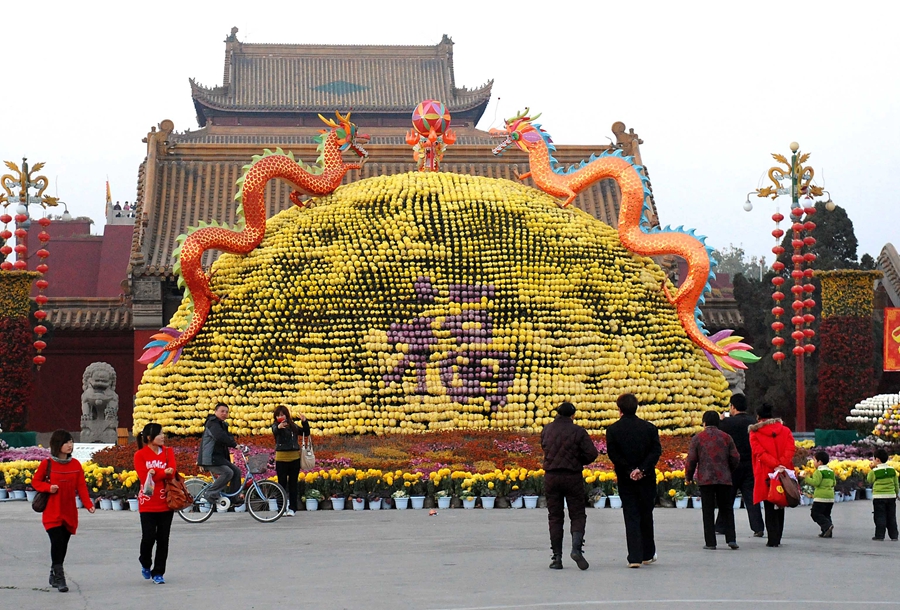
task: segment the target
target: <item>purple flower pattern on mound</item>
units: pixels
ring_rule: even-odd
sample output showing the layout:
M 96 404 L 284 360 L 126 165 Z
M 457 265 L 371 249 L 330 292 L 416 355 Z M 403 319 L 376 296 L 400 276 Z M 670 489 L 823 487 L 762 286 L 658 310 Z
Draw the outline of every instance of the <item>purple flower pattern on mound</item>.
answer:
M 493 333 L 493 319 L 489 312 L 477 309 L 466 309 L 457 314 L 449 315 L 435 328 L 437 317 L 423 315 L 411 321 L 392 324 L 387 333 L 388 342 L 395 347 L 405 345 L 404 356 L 398 364 L 382 378 L 387 384 L 400 383 L 408 369 L 414 369 L 416 377 L 416 394 L 428 394 L 426 373 L 429 360 L 438 342 L 437 330 L 448 331 L 459 348 L 451 351 L 437 363 L 442 386 L 454 402 L 466 404 L 473 399 L 484 399 L 494 412 L 506 405 L 507 395 L 515 376 L 515 361 L 509 354 L 489 348 Z M 448 288 L 450 302 L 462 304 L 485 304 L 496 296 L 492 285 L 470 284 L 452 284 Z M 414 283 L 415 299 L 422 304 L 436 303 L 437 292 L 429 277 L 421 276 Z
M 49 458 L 50 454 L 49 450 L 41 447 L 32 446 L 32 447 L 11 448 L 0 452 L 0 462 L 7 462 L 23 460 L 26 461 L 40 461 Z

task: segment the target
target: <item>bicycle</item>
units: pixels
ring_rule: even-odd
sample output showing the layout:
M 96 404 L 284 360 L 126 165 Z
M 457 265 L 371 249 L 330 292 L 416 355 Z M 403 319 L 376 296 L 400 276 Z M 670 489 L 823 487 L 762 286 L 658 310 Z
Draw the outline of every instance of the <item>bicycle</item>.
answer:
M 267 467 L 268 456 L 264 455 L 253 456 L 248 460 L 247 456 L 249 452 L 247 446 L 239 446 L 239 451 L 247 471 L 247 475 L 237 491 L 230 494 L 223 491 L 215 502 L 210 502 L 204 495 L 212 483 L 200 477 L 193 477 L 185 480 L 185 486 L 194 499 L 192 505 L 178 512 L 179 516 L 184 520 L 191 523 L 202 523 L 212 516 L 214 504 L 221 512 L 227 511 L 234 499 L 244 492 L 246 509 L 255 520 L 265 523 L 270 523 L 279 519 L 284 513 L 287 506 L 287 497 L 283 488 L 276 483 L 266 480 L 259 480 L 254 476 L 265 471 Z

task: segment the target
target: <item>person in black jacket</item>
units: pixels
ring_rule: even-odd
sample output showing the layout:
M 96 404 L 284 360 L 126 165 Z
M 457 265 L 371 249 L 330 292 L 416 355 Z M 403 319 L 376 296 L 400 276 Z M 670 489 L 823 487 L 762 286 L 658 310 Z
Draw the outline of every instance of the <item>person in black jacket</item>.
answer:
M 572 421 L 576 410 L 572 403 L 564 402 L 558 407 L 556 419 L 542 429 L 541 436 L 541 445 L 544 452 L 545 492 L 547 503 L 552 555 L 551 569 L 562 569 L 562 548 L 564 533 L 564 501 L 568 506 L 572 539 L 571 557 L 582 571 L 588 569 L 589 565 L 583 555 L 583 548 L 586 520 L 584 483 L 582 473 L 583 466 L 592 463 L 598 456 L 598 451 L 585 430 Z
M 734 441 L 740 456 L 740 462 L 738 466 L 732 473 L 732 487 L 731 498 L 732 504 L 740 490 L 747 512 L 749 523 L 755 537 L 763 537 L 765 529 L 760 504 L 753 504 L 754 488 L 754 478 L 749 437 L 749 426 L 756 424 L 757 420 L 747 412 L 747 400 L 743 394 L 733 394 L 731 400 L 730 417 L 724 418 L 720 423 L 719 428 L 730 435 Z M 716 532 L 724 534 L 724 525 L 722 521 L 720 512 L 716 522 Z
M 238 447 L 236 441 L 229 431 L 225 421 L 228 417 L 229 409 L 227 405 L 218 404 L 213 414 L 208 415 L 203 434 L 201 438 L 198 465 L 206 469 L 216 478 L 213 484 L 207 489 L 205 496 L 209 501 L 214 502 L 219 498 L 223 488 L 227 487 L 226 494 L 233 494 L 239 489 L 241 482 L 241 472 L 231 461 L 229 449 Z M 231 503 L 238 504 L 237 498 L 233 498 Z
M 636 414 L 638 402 L 634 394 L 623 394 L 616 400 L 621 418 L 607 429 L 607 453 L 615 468 L 624 517 L 628 554 L 628 567 L 637 568 L 654 563 L 657 559 L 654 537 L 653 513 L 656 497 L 656 480 L 655 467 L 662 453 L 658 430 L 652 423 L 641 420 Z
M 288 491 L 288 508 L 285 512 L 285 516 L 293 516 L 298 508 L 297 504 L 298 496 L 298 477 L 301 469 L 300 446 L 298 440 L 298 435 L 308 437 L 310 433 L 310 427 L 306 417 L 301 412 L 300 416 L 302 428 L 293 421 L 287 406 L 281 405 L 274 409 L 274 422 L 271 427 L 275 442 L 275 466 L 278 484 Z

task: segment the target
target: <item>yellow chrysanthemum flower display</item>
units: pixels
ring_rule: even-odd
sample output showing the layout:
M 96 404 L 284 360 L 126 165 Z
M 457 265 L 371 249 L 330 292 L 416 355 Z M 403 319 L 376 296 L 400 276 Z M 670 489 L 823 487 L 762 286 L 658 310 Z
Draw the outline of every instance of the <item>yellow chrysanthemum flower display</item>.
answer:
M 218 402 L 229 405 L 231 430 L 241 435 L 267 433 L 273 406 L 283 404 L 308 416 L 317 434 L 408 432 L 454 428 L 514 428 L 538 432 L 564 399 L 576 403 L 578 423 L 598 432 L 618 419 L 615 400 L 623 392 L 635 392 L 641 404 L 640 415 L 659 426 L 663 434 L 688 434 L 700 430 L 700 415 L 708 408 L 724 409 L 728 402 L 727 382 L 687 337 L 660 288 L 667 276 L 651 259 L 634 255 L 621 246 L 616 231 L 576 208 L 561 208 L 545 193 L 511 181 L 447 173 L 413 173 L 371 178 L 347 185 L 301 209 L 296 206 L 269 219 L 263 244 L 246 256 L 222 255 L 214 265 L 210 290 L 221 297 L 199 335 L 186 347 L 179 362 L 145 371 L 134 408 L 135 431 L 149 421 L 159 422 L 169 434 L 200 434 L 206 416 Z M 184 302 L 169 325 L 183 328 L 190 311 Z

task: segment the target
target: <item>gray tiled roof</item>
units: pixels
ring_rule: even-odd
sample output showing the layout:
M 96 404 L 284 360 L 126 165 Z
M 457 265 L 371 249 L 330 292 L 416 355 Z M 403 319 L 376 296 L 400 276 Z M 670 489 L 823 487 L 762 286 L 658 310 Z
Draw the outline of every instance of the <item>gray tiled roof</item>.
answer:
M 129 330 L 132 326 L 132 312 L 130 304 L 119 298 L 89 298 L 67 297 L 51 297 L 45 308 L 48 314 L 47 323 L 53 330 Z
M 361 46 L 246 44 L 235 41 L 226 44 L 225 73 L 223 87 L 207 88 L 191 79 L 192 95 L 196 103 L 215 109 L 244 112 L 263 111 L 332 112 L 335 108 L 378 112 L 409 111 L 424 99 L 440 99 L 451 112 L 475 108 L 489 101 L 493 80 L 474 90 L 456 87 L 453 70 L 452 43 L 447 37 L 436 46 Z

